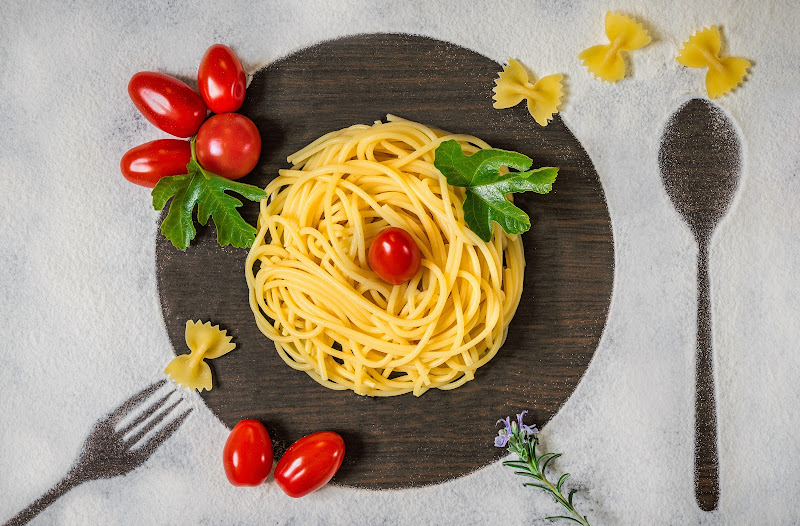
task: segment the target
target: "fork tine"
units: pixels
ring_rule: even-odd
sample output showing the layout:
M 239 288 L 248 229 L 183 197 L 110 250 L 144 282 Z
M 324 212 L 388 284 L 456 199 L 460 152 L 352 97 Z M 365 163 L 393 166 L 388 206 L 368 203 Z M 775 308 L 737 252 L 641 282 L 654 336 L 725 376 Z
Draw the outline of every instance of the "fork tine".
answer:
M 152 384 L 130 398 L 123 403 L 108 416 L 108 420 L 115 425 L 136 406 L 152 394 L 167 382 L 166 378 Z
M 193 408 L 189 408 L 171 422 L 166 425 L 137 449 L 148 456 L 156 449 L 167 439 L 174 434 L 193 410 Z
M 151 430 L 168 416 L 170 412 L 182 402 L 182 398 L 178 400 L 156 415 L 135 434 L 125 441 L 133 447 Z
M 165 404 L 175 391 L 171 391 L 163 397 L 153 403 L 129 424 L 119 431 L 120 435 L 125 435 L 138 425 L 150 417 Z

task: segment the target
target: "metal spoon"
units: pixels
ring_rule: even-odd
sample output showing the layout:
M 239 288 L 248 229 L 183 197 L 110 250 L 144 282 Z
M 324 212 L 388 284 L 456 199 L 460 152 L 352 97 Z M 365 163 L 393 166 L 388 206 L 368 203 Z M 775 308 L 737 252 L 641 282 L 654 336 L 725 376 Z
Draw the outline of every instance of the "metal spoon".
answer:
M 732 123 L 722 109 L 706 100 L 692 99 L 672 114 L 662 137 L 659 160 L 663 183 L 675 209 L 681 214 L 693 233 L 698 244 L 698 289 L 695 418 L 695 495 L 700 508 L 706 511 L 715 510 L 719 497 L 719 469 L 717 443 L 717 426 L 712 347 L 708 254 L 711 238 L 715 227 L 726 212 L 738 185 L 740 166 L 740 142 Z

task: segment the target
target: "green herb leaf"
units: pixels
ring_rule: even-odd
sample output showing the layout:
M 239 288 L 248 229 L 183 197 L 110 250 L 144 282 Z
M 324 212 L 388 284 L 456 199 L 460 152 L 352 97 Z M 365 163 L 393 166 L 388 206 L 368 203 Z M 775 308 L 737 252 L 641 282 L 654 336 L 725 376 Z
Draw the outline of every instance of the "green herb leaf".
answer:
M 542 485 L 534 483 L 524 483 L 523 486 L 526 487 L 534 487 L 547 491 L 549 491 L 550 490 L 546 487 Z
M 569 473 L 565 473 L 563 474 L 562 474 L 558 481 L 556 485 L 556 489 L 560 492 L 561 488 L 566 480 L 570 475 Z
M 152 190 L 153 206 L 155 210 L 162 210 L 171 198 L 169 210 L 161 226 L 161 232 L 177 248 L 185 250 L 196 235 L 192 216 L 195 205 L 197 205 L 197 218 L 200 224 L 205 225 L 211 217 L 217 229 L 217 239 L 220 246 L 231 245 L 240 248 L 249 248 L 255 239 L 256 229 L 242 218 L 237 209 L 242 206 L 242 201 L 226 193 L 228 191 L 234 192 L 249 200 L 256 201 L 266 197 L 266 193 L 258 187 L 229 180 L 206 172 L 193 158 L 187 166 L 188 174 L 162 178 Z
M 469 156 L 465 155 L 459 143 L 452 139 L 440 144 L 435 151 L 434 165 L 445 177 L 450 185 L 467 188 L 463 207 L 465 220 L 469 228 L 485 241 L 490 241 L 493 227 L 492 222 L 497 222 L 508 234 L 520 234 L 531 228 L 530 220 L 526 213 L 507 200 L 506 194 L 530 191 L 542 194 L 550 192 L 558 172 L 558 168 L 547 167 L 529 170 L 533 160 L 517 152 L 495 149 L 480 150 Z M 519 171 L 500 174 L 501 166 Z
M 540 463 L 540 468 L 543 473 L 550 461 L 561 456 L 561 453 L 547 453 L 541 456 L 538 460 Z
M 568 495 L 568 504 L 571 506 L 573 506 L 573 498 L 574 494 L 578 491 L 575 489 L 571 489 Z
M 571 521 L 584 526 L 590 526 L 587 517 L 579 514 L 574 508 L 573 499 L 576 490 L 572 488 L 565 497 L 562 491 L 569 474 L 565 473 L 560 476 L 555 484 L 548 479 L 545 470 L 551 461 L 561 456 L 561 453 L 545 452 L 537 458 L 536 451 L 539 442 L 537 428 L 524 425 L 522 420 L 527 411 L 517 415 L 517 422 L 509 423 L 510 418 L 498 420 L 507 427 L 499 432 L 502 440 L 495 439 L 495 447 L 505 447 L 509 452 L 517 455 L 517 460 L 502 461 L 504 465 L 515 469 L 515 475 L 534 479 L 537 482 L 525 482 L 522 486 L 537 488 L 549 493 L 571 515 L 551 516 L 546 518 L 551 520 L 562 519 Z
M 579 520 L 574 518 L 575 517 L 565 516 L 549 516 L 544 518 L 547 520 L 553 520 L 562 519 L 574 522 L 579 524 L 583 524 L 584 523 Z

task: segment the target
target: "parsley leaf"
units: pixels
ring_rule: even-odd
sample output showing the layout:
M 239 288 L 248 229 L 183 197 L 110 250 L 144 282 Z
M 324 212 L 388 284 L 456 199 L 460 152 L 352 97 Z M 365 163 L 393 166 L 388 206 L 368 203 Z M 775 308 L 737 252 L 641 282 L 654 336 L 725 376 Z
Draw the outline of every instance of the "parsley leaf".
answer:
M 255 240 L 256 229 L 242 218 L 237 209 L 242 206 L 242 201 L 224 192 L 229 191 L 235 192 L 252 201 L 257 201 L 266 197 L 266 193 L 258 187 L 230 180 L 206 172 L 193 157 L 187 166 L 187 174 L 161 178 L 152 191 L 153 204 L 154 210 L 162 210 L 171 198 L 169 210 L 161 226 L 161 232 L 177 248 L 185 250 L 196 235 L 192 216 L 195 205 L 197 205 L 197 219 L 201 225 L 207 224 L 209 218 L 213 218 L 217 231 L 217 239 L 220 246 L 230 245 L 240 248 L 249 248 Z
M 464 217 L 468 227 L 484 241 L 490 241 L 493 228 L 492 221 L 497 222 L 508 234 L 520 234 L 531 228 L 530 220 L 526 213 L 514 205 L 506 198 L 506 194 L 531 191 L 541 194 L 549 193 L 557 176 L 558 168 L 547 167 L 528 170 L 532 164 L 532 160 L 525 155 L 515 152 L 497 149 L 488 149 L 480 150 L 469 156 L 465 155 L 459 143 L 453 139 L 440 143 L 435 152 L 434 165 L 445 177 L 451 186 L 466 187 L 466 196 L 463 203 Z M 500 174 L 499 169 L 504 166 L 519 171 Z

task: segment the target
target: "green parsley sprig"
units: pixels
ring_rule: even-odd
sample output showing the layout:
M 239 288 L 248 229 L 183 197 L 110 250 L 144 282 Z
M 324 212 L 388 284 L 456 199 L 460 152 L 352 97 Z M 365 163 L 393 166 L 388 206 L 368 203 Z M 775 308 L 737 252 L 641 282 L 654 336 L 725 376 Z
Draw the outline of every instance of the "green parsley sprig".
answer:
M 503 422 L 504 428 L 499 430 L 494 443 L 495 447 L 506 447 L 508 451 L 516 454 L 520 460 L 504 461 L 503 464 L 515 469 L 515 474 L 534 479 L 534 482 L 526 482 L 523 486 L 539 488 L 551 494 L 572 516 L 555 516 L 545 517 L 552 520 L 559 519 L 569 520 L 584 526 L 590 526 L 586 516 L 581 516 L 575 509 L 573 505 L 573 497 L 577 490 L 571 489 L 566 498 L 561 491 L 564 484 L 570 473 L 563 473 L 555 484 L 548 479 L 545 472 L 550 462 L 561 456 L 561 453 L 545 453 L 538 455 L 536 450 L 538 443 L 538 429 L 534 426 L 528 426 L 523 423 L 523 418 L 527 411 L 517 414 L 517 422 L 511 422 L 510 417 L 498 420 L 498 424 Z
M 541 194 L 550 192 L 559 168 L 545 167 L 529 170 L 533 161 L 525 155 L 515 152 L 497 149 L 482 149 L 467 157 L 456 140 L 449 140 L 441 143 L 435 150 L 434 166 L 444 175 L 450 186 L 466 187 L 466 196 L 463 203 L 464 217 L 467 226 L 483 240 L 490 241 L 493 227 L 492 222 L 497 222 L 508 234 L 520 234 L 528 230 L 531 225 L 528 215 L 509 201 L 506 194 L 531 191 Z M 501 166 L 519 171 L 500 174 Z
M 249 248 L 255 240 L 256 229 L 242 218 L 237 208 L 242 207 L 242 202 L 225 192 L 234 192 L 251 201 L 258 201 L 266 197 L 264 190 L 255 186 L 230 180 L 211 173 L 202 168 L 196 159 L 195 138 L 191 139 L 191 159 L 187 167 L 187 174 L 161 178 L 151 192 L 154 210 L 160 211 L 171 200 L 169 210 L 160 228 L 162 233 L 178 249 L 185 250 L 196 235 L 193 218 L 193 210 L 197 205 L 197 220 L 202 225 L 207 224 L 209 218 L 213 219 L 217 232 L 217 240 L 220 246 L 230 245 L 240 248 Z

